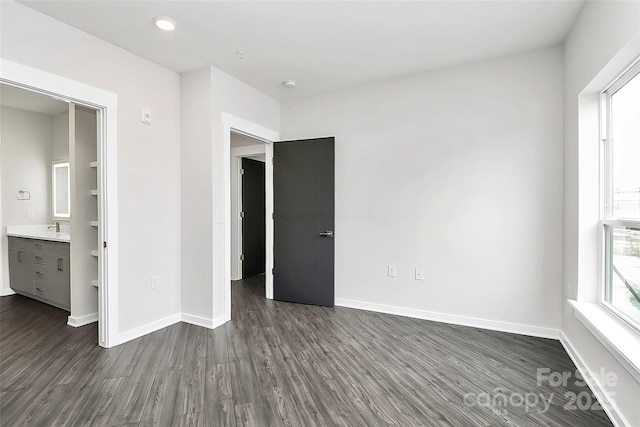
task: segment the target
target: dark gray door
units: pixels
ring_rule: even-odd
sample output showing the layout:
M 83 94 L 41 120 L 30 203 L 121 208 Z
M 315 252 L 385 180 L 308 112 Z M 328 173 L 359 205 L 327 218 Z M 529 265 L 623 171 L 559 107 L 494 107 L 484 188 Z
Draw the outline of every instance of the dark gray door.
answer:
M 284 301 L 327 306 L 334 306 L 334 137 L 317 139 L 278 142 L 274 144 L 274 277 L 273 283 L 274 299 Z
M 243 254 L 242 269 L 242 277 L 246 278 L 265 273 L 265 168 L 264 162 L 243 158 L 242 163 L 243 174 L 242 179 L 242 205 L 243 209 L 242 228 L 242 250 Z

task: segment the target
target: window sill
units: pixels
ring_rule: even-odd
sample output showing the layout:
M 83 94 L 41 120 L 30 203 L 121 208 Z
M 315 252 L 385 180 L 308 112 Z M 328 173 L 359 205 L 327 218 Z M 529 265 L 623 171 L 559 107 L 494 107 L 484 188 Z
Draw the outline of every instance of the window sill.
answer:
M 597 303 L 578 302 L 570 299 L 569 303 L 573 306 L 576 316 L 584 325 L 622 365 L 640 384 L 640 333 L 629 326 L 604 307 Z

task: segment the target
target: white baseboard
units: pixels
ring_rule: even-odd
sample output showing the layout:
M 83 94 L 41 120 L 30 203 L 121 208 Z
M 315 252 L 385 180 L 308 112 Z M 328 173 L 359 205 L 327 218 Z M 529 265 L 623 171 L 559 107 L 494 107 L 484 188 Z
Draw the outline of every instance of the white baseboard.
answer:
M 230 315 L 228 314 L 224 314 L 213 319 L 213 326 L 212 328 L 214 329 L 222 325 L 231 320 Z
M 16 294 L 11 288 L 4 288 L 0 290 L 0 296 L 8 296 Z
M 119 334 L 119 343 L 121 344 L 126 342 L 156 331 L 179 322 L 181 321 L 181 313 L 177 313 L 158 320 L 141 326 Z
M 336 298 L 335 305 L 345 307 L 371 311 L 439 322 L 473 327 L 530 336 L 554 339 L 559 339 L 559 330 L 548 328 L 482 319 L 427 311 L 373 303 L 364 302 L 352 300 Z
M 219 316 L 213 319 L 210 319 L 198 316 L 185 313 L 181 313 L 181 319 L 183 322 L 198 326 L 204 327 L 210 329 L 214 329 L 222 325 L 231 319 L 229 316 L 225 314 L 226 315 Z
M 560 341 L 569 356 L 579 371 L 583 378 L 614 425 L 614 426 L 619 427 L 631 426 L 624 416 L 619 410 L 614 400 L 610 398 L 609 394 L 602 386 L 599 380 L 601 374 L 592 372 L 587 366 L 577 350 L 563 332 L 560 332 Z
M 213 329 L 213 320 L 211 319 L 185 313 L 181 313 L 181 321 L 190 324 L 210 329 Z
M 79 327 L 93 323 L 98 321 L 98 312 L 87 315 L 76 317 L 72 316 L 68 316 L 68 320 L 67 325 L 74 327 Z
M 119 334 L 119 344 L 122 344 L 126 342 L 156 331 L 182 321 L 182 322 L 211 329 L 218 327 L 230 320 L 229 316 L 225 314 L 214 319 L 210 319 L 186 313 L 177 313 L 161 319 Z

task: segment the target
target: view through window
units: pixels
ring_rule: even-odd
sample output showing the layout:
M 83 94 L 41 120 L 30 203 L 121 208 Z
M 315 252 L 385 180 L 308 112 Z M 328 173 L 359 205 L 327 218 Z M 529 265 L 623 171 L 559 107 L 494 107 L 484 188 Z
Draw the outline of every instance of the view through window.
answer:
M 605 240 L 605 273 L 604 302 L 632 324 L 640 329 L 640 61 L 613 84 L 603 95 L 603 104 L 602 125 L 605 132 L 605 163 L 604 167 L 605 197 L 604 216 L 603 221 Z

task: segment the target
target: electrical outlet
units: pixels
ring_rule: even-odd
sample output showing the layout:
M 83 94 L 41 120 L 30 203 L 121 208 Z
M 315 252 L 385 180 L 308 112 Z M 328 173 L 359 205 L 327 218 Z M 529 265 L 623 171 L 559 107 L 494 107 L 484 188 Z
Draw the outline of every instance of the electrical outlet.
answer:
M 415 280 L 424 280 L 424 269 L 422 268 L 415 268 Z
M 152 276 L 151 279 L 151 289 L 157 289 L 159 286 L 159 277 L 157 276 Z
M 397 273 L 396 266 L 394 265 L 388 265 L 388 277 L 396 277 Z

